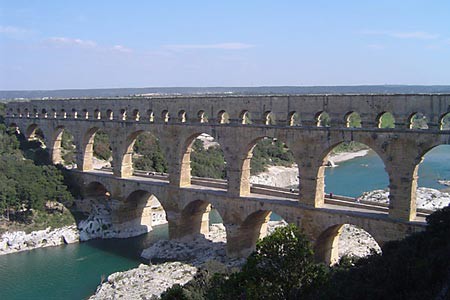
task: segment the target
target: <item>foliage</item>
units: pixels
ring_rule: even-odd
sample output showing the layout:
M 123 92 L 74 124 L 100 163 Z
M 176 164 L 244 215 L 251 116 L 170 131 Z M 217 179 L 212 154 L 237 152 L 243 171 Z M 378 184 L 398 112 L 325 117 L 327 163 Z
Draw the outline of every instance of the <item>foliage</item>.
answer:
M 219 273 L 212 275 L 204 272 L 199 274 L 195 279 L 183 287 L 178 286 L 166 292 L 161 299 L 166 300 L 177 296 L 181 299 L 215 299 L 219 300 L 250 299 L 295 299 L 300 298 L 311 290 L 317 288 L 326 278 L 326 270 L 323 265 L 314 263 L 313 252 L 307 239 L 293 224 L 286 227 L 277 228 L 273 234 L 258 242 L 256 251 L 252 253 L 243 267 L 242 271 L 233 273 Z
M 347 262 L 345 266 L 340 265 L 335 267 L 330 278 L 324 287 L 310 294 L 310 299 L 409 299 L 413 300 L 426 299 L 437 299 L 436 295 L 441 294 L 441 299 L 450 299 L 450 292 L 444 288 L 450 286 L 450 207 L 447 207 L 427 217 L 428 225 L 425 232 L 417 233 L 401 241 L 390 242 L 383 246 L 383 255 L 373 255 L 359 260 L 352 265 Z
M 291 166 L 295 161 L 292 153 L 281 141 L 273 139 L 267 138 L 262 140 L 257 143 L 253 150 L 253 156 L 251 162 L 251 174 L 257 174 L 265 171 L 268 165 L 272 165 Z
M 67 165 L 74 164 L 75 162 L 75 152 L 74 137 L 66 130 L 64 130 L 62 135 L 61 142 L 62 154 L 62 158 L 65 164 Z
M 200 177 L 217 178 L 222 179 L 226 178 L 225 162 L 223 152 L 220 147 L 212 146 L 207 149 L 205 149 L 203 141 L 199 139 L 196 139 L 192 147 L 191 160 L 192 175 Z
M 153 134 L 149 133 L 143 133 L 138 136 L 134 145 L 134 152 L 138 155 L 133 161 L 134 168 L 140 170 L 162 172 L 167 172 L 167 163 L 164 155 L 161 149 L 159 141 Z
M 353 141 L 349 141 L 351 142 L 347 142 L 341 143 L 332 149 L 331 153 L 334 154 L 345 152 L 352 152 L 364 149 L 368 149 L 369 148 L 365 145 L 361 143 Z
M 95 133 L 93 146 L 94 156 L 100 159 L 104 160 L 108 160 L 111 158 L 112 152 L 110 145 L 109 136 L 104 132 L 100 130 Z
M 394 117 L 391 113 L 387 112 L 382 115 L 379 121 L 380 121 L 380 125 L 379 123 L 380 128 L 394 128 L 395 126 L 395 121 Z

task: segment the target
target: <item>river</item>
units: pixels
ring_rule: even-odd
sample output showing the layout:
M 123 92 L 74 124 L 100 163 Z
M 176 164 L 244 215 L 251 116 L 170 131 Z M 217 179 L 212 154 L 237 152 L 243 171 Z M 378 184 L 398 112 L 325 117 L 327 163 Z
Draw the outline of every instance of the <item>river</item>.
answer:
M 38 300 L 43 299 L 84 299 L 93 294 L 100 281 L 111 273 L 137 267 L 141 261 L 139 255 L 142 249 L 156 240 L 168 238 L 168 232 L 167 225 L 156 227 L 151 233 L 135 238 L 126 239 L 96 240 L 83 243 L 39 249 L 13 254 L 0 256 L 0 299 Z M 370 151 L 367 156 L 340 163 L 337 168 L 326 168 L 326 191 L 349 196 L 359 196 L 362 192 L 375 189 L 386 188 L 388 184 L 388 179 L 382 162 L 376 154 Z M 437 182 L 438 179 L 450 179 L 450 146 L 440 146 L 430 152 L 425 158 L 419 169 L 419 185 L 439 189 L 446 188 Z

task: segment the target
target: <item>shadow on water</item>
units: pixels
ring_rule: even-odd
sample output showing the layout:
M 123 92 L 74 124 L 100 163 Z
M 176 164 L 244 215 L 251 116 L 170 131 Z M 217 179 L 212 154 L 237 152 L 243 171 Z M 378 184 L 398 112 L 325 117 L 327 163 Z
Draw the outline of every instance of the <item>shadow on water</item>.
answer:
M 140 257 L 140 255 L 143 249 L 147 248 L 157 241 L 160 240 L 168 240 L 168 224 L 163 225 L 155 226 L 151 232 L 135 237 L 128 238 L 122 239 L 117 238 L 107 239 L 98 239 L 90 240 L 83 243 L 87 246 L 101 251 L 106 252 L 120 256 L 126 258 L 134 260 L 138 260 L 141 262 L 146 262 L 146 260 Z

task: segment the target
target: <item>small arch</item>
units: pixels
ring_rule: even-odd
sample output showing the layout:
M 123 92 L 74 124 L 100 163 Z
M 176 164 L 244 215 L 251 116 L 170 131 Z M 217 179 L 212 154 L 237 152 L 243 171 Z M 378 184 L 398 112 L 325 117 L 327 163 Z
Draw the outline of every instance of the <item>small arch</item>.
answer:
M 229 114 L 225 111 L 223 110 L 219 112 L 218 115 L 217 119 L 219 124 L 229 124 L 230 122 Z
M 419 112 L 415 113 L 413 113 L 408 119 L 408 123 L 409 129 L 428 129 L 427 119 L 425 115 L 423 113 Z
M 185 123 L 187 119 L 186 112 L 185 110 L 180 110 L 178 114 L 178 118 L 179 122 L 184 123 Z
M 64 119 L 68 118 L 67 117 L 67 112 L 63 109 L 61 109 L 61 117 Z
M 218 220 L 223 221 L 219 212 L 220 211 L 214 210 L 213 206 L 209 202 L 201 200 L 195 200 L 190 202 L 184 207 L 182 211 L 179 225 L 180 231 L 179 233 L 181 237 L 186 236 L 193 236 L 201 234 L 207 237 L 209 233 L 210 223 L 210 213 L 214 212 L 218 216 Z
M 39 114 L 37 109 L 33 109 L 33 117 L 35 118 L 39 118 Z
M 127 197 L 121 208 L 121 215 L 125 216 L 120 219 L 121 227 L 132 227 L 134 232 L 138 228 L 143 232 L 147 232 L 151 231 L 153 226 L 161 225 L 167 223 L 167 216 L 162 204 L 156 196 L 145 190 L 136 190 Z
M 154 121 L 154 113 L 153 111 L 149 109 L 148 111 L 147 109 L 147 118 L 150 123 L 153 123 Z
M 82 118 L 87 119 L 89 119 L 89 113 L 87 109 L 83 109 L 82 112 Z
M 317 127 L 330 127 L 331 123 L 331 121 L 330 117 L 328 113 L 324 111 L 322 111 L 316 114 L 316 123 Z
M 94 111 L 94 119 L 98 119 L 97 120 L 101 119 L 101 114 L 100 110 L 96 109 Z
M 249 111 L 245 110 L 240 113 L 240 123 L 242 124 L 249 125 L 247 124 L 252 124 L 252 120 L 251 120 Z
M 127 110 L 125 109 L 121 109 L 120 112 L 120 120 L 125 121 L 127 118 Z
M 200 123 L 206 123 L 208 122 L 208 118 L 205 112 L 206 111 L 200 110 L 197 115 L 198 121 Z
M 48 118 L 47 110 L 46 109 L 42 109 L 41 114 L 43 118 Z
M 291 111 L 288 115 L 288 126 L 300 126 L 300 118 L 299 114 L 295 111 Z
M 161 117 L 164 123 L 168 123 L 170 118 L 168 110 L 163 110 L 161 114 Z
M 114 116 L 114 114 L 112 110 L 110 109 L 109 108 L 106 112 L 107 119 L 109 120 L 113 120 Z
M 57 113 L 56 109 L 52 109 L 52 116 L 51 114 L 52 118 L 57 118 Z
M 23 115 L 22 114 L 20 108 L 18 108 L 17 111 L 17 116 L 20 118 L 22 118 Z
M 133 112 L 133 120 L 137 122 L 140 120 L 140 114 L 138 109 L 135 109 Z
M 377 127 L 380 128 L 395 128 L 395 119 L 392 113 L 388 112 L 383 112 L 379 114 L 377 118 Z
M 276 121 L 275 116 L 271 111 L 266 111 L 264 114 L 264 124 L 267 125 L 276 125 Z
M 30 114 L 28 108 L 25 108 L 24 113 L 26 118 L 29 118 L 30 116 Z
M 356 112 L 352 111 L 352 112 L 347 113 L 344 120 L 347 128 L 361 128 L 361 119 L 360 115 Z
M 72 115 L 74 119 L 77 119 L 78 117 L 78 113 L 74 107 L 72 110 Z

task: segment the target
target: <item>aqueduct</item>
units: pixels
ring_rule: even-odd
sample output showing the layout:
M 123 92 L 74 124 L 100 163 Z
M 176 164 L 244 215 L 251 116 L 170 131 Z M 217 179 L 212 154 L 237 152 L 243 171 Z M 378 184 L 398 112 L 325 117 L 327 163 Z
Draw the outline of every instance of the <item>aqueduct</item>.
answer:
M 424 213 L 416 209 L 417 170 L 423 155 L 436 146 L 450 143 L 450 129 L 444 124 L 450 109 L 450 95 L 438 94 L 416 94 L 412 95 L 306 95 L 146 97 L 40 100 L 8 102 L 6 122 L 18 128 L 28 139 L 33 138 L 37 128 L 41 129 L 53 162 L 61 162 L 61 132 L 67 128 L 73 135 L 77 150 L 76 161 L 78 170 L 74 171 L 83 183 L 99 182 L 110 192 L 111 198 L 131 202 L 135 191 L 143 191 L 158 198 L 167 213 L 170 238 L 183 238 L 206 230 L 208 204 L 212 204 L 222 216 L 227 234 L 227 250 L 230 255 L 247 255 L 264 230 L 270 212 L 275 212 L 289 222 L 299 225 L 316 244 L 318 255 L 328 261 L 335 252 L 335 239 L 341 224 L 353 224 L 369 232 L 379 244 L 400 238 L 425 228 Z M 388 207 L 337 199 L 327 199 L 324 193 L 324 170 L 330 148 L 347 141 L 356 141 L 367 145 L 381 157 L 389 177 L 390 201 Z M 300 185 L 296 195 L 288 190 L 268 188 L 249 184 L 251 149 L 264 136 L 282 140 L 292 152 L 299 169 Z M 221 144 L 227 164 L 227 181 L 191 178 L 190 156 L 193 140 L 202 133 L 210 134 Z M 132 162 L 133 144 L 141 132 L 150 132 L 159 138 L 168 162 L 168 176 L 147 176 L 133 172 Z M 109 135 L 114 163 L 113 172 L 93 169 L 92 162 L 94 134 L 100 129 Z M 380 119 L 387 111 L 395 117 L 395 128 L 381 128 Z M 352 128 L 348 117 L 357 113 L 360 118 L 360 126 Z M 412 124 L 417 116 L 426 121 L 426 127 L 417 128 Z

